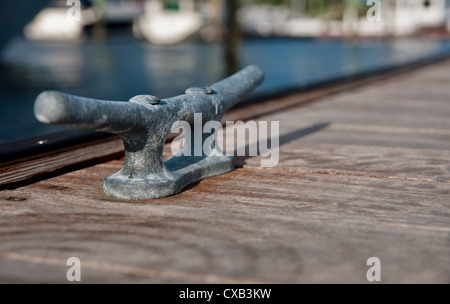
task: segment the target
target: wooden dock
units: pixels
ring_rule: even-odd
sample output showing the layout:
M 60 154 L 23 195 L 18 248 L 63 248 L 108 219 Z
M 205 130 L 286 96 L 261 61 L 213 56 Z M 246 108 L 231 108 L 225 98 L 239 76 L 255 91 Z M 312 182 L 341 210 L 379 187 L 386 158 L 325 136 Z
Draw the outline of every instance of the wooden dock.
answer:
M 120 169 L 123 160 L 112 160 L 0 192 L 0 283 L 66 282 L 67 260 L 70 256 L 81 259 L 82 283 L 367 283 L 367 259 L 377 256 L 381 262 L 381 283 L 450 283 L 450 59 L 403 75 L 371 82 L 359 87 L 304 103 L 304 94 L 289 96 L 290 107 L 262 115 L 258 119 L 268 121 L 280 121 L 280 162 L 276 168 L 260 168 L 260 157 L 239 158 L 237 169 L 230 173 L 201 181 L 174 197 L 142 202 L 126 202 L 107 197 L 102 190 L 103 179 Z M 65 159 L 50 155 L 41 161 L 32 160 L 2 166 L 0 180 L 15 182 Z M 115 138 L 96 145 L 69 151 L 74 163 L 88 153 L 100 160 L 103 148 L 116 155 L 121 149 L 120 142 Z

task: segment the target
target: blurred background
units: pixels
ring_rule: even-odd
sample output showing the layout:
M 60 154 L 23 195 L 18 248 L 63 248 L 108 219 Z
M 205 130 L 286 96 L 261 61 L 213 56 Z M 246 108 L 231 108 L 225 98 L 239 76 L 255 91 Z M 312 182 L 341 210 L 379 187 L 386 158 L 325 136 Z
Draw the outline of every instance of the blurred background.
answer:
M 182 94 L 187 87 L 211 84 L 249 64 L 257 64 L 266 72 L 266 80 L 253 96 L 279 93 L 304 88 L 322 82 L 398 66 L 434 57 L 450 55 L 450 0 L 392 0 L 378 1 L 344 0 L 114 0 L 53 1 L 45 0 L 16 0 L 2 3 L 0 45 L 0 144 L 9 143 L 65 129 L 61 127 L 43 125 L 35 120 L 32 110 L 34 99 L 43 90 L 56 90 L 92 98 L 125 101 L 138 94 L 149 94 L 164 98 Z

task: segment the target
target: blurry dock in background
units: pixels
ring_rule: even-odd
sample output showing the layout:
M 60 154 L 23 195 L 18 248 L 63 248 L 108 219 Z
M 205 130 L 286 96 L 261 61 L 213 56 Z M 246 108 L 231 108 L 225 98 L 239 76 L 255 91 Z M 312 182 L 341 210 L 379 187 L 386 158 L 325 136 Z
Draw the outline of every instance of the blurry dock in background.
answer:
M 314 1 L 310 0 L 272 1 L 252 1 L 246 0 L 240 12 L 240 18 L 244 32 L 250 35 L 266 37 L 271 36 L 294 37 L 300 38 L 311 37 L 318 38 L 322 37 L 337 38 L 355 37 L 374 38 L 393 37 L 432 36 L 447 37 L 450 30 L 450 2 L 445 0 L 435 0 L 431 1 L 415 0 L 408 1 L 398 0 L 391 0 L 381 1 L 377 10 L 375 3 L 367 6 L 366 1 L 350 0 L 343 1 L 325 0 Z M 269 3 L 279 3 L 273 6 Z
M 61 40 L 73 41 L 81 38 L 84 27 L 99 23 L 105 25 L 133 25 L 133 32 L 137 38 L 143 38 L 154 44 L 174 44 L 193 36 L 208 42 L 221 40 L 228 36 L 233 37 L 241 33 L 248 36 L 267 37 L 317 38 L 394 37 L 449 37 L 450 25 L 450 1 L 442 0 L 425 1 L 421 0 L 406 1 L 398 0 L 381 1 L 378 11 L 364 1 L 352 0 L 341 1 L 329 0 L 314 1 L 310 0 L 271 1 L 253 0 L 232 1 L 216 0 L 98 0 L 94 1 L 86 0 L 81 16 L 81 22 L 67 23 L 65 19 L 68 8 L 65 1 L 53 1 L 50 8 L 45 8 L 25 30 L 27 37 L 38 40 Z M 230 27 L 230 18 L 238 20 L 239 28 Z
M 137 92 L 148 92 L 162 96 L 172 96 L 197 83 L 205 83 L 225 77 L 245 65 L 257 64 L 267 72 L 266 81 L 256 94 L 274 95 L 284 91 L 300 89 L 319 83 L 375 71 L 429 58 L 442 56 L 450 52 L 450 39 L 427 39 L 448 34 L 442 29 L 448 18 L 443 1 L 432 1 L 426 7 L 422 1 L 382 1 L 382 22 L 369 22 L 366 17 L 368 6 L 361 6 L 361 1 L 291 1 L 188 0 L 184 1 L 140 0 L 82 0 L 81 22 L 70 22 L 66 16 L 75 9 L 62 0 L 52 1 L 49 9 L 47 0 L 32 2 L 40 5 L 27 7 L 29 18 L 38 13 L 40 7 L 44 8 L 38 16 L 25 27 L 25 33 L 34 41 L 17 37 L 1 49 L 2 77 L 7 84 L 0 92 L 1 103 L 0 120 L 6 126 L 0 134 L 0 144 L 62 129 L 37 123 L 32 115 L 32 101 L 40 91 L 51 88 L 85 96 L 127 100 Z M 340 29 L 348 20 L 367 22 L 373 30 L 382 25 L 391 29 L 395 24 L 389 16 L 402 14 L 415 16 L 410 38 L 389 33 L 381 39 L 370 39 L 357 33 L 332 30 L 335 24 Z M 11 112 L 22 113 L 20 117 L 7 115 Z M 21 11 L 20 7 L 9 4 L 11 8 Z M 312 29 L 315 33 L 298 31 Z M 288 29 L 298 34 L 282 32 Z M 13 29 L 8 23 L 4 28 Z M 318 39 L 300 39 L 310 37 Z

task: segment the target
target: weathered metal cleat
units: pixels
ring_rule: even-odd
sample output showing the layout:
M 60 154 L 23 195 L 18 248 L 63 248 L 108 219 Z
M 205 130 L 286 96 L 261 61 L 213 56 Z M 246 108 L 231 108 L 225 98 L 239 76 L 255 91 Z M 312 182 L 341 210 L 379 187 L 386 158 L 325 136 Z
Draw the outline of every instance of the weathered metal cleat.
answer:
M 192 125 L 196 116 L 201 113 L 203 124 L 208 121 L 220 121 L 226 111 L 251 92 L 263 81 L 264 75 L 261 69 L 255 66 L 250 66 L 237 73 L 208 87 L 194 87 L 186 90 L 186 94 L 163 100 L 151 95 L 139 95 L 132 98 L 128 102 L 95 100 L 52 91 L 45 91 L 37 97 L 34 107 L 35 116 L 40 122 L 118 134 L 123 139 L 125 150 L 125 158 L 123 166 L 120 171 L 106 178 L 103 187 L 107 194 L 116 198 L 141 200 L 165 197 L 178 193 L 186 186 L 201 179 L 225 173 L 234 169 L 234 158 L 221 152 L 216 144 L 207 155 L 203 152 L 198 156 L 175 155 L 163 162 L 163 147 L 174 123 L 184 121 Z M 192 143 L 195 138 L 190 138 Z

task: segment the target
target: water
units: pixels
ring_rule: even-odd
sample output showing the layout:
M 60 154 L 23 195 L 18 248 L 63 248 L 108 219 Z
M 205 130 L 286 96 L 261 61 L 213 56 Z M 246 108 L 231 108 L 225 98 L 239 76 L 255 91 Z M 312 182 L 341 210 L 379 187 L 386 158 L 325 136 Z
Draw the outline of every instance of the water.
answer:
M 108 42 L 102 43 L 93 41 L 77 44 L 34 43 L 18 38 L 2 51 L 2 59 L 6 64 L 0 68 L 0 144 L 28 138 L 64 129 L 60 127 L 45 125 L 36 121 L 33 115 L 32 108 L 35 98 L 41 91 L 50 89 L 93 98 L 115 100 L 126 100 L 138 94 L 150 94 L 163 98 L 181 94 L 190 86 L 207 85 L 219 80 L 226 75 L 227 68 L 223 60 L 224 47 L 221 43 L 207 44 L 196 41 L 190 41 L 173 46 L 154 46 L 124 35 L 117 35 L 108 38 Z M 408 62 L 450 52 L 450 41 L 404 39 L 398 40 L 350 41 L 328 40 L 255 39 L 244 41 L 241 51 L 241 65 L 256 64 L 263 68 L 266 74 L 266 80 L 255 94 L 261 94 L 303 86 L 328 79 Z

